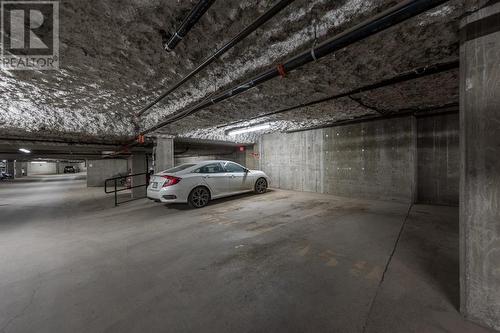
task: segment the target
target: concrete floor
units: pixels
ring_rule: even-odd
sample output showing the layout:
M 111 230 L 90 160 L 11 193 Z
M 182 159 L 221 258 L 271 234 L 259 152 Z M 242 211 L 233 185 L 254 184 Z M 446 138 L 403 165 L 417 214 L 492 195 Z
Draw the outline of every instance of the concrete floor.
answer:
M 489 332 L 482 328 L 463 320 L 457 311 L 458 295 L 458 209 L 418 205 L 411 208 L 404 204 L 351 199 L 325 195 L 274 190 L 260 196 L 246 195 L 214 202 L 206 209 L 192 210 L 183 205 L 163 206 L 142 199 L 113 209 L 111 197 L 106 197 L 100 188 L 87 189 L 81 175 L 58 175 L 0 183 L 0 332 L 375 332 Z M 389 257 L 390 263 L 384 276 Z

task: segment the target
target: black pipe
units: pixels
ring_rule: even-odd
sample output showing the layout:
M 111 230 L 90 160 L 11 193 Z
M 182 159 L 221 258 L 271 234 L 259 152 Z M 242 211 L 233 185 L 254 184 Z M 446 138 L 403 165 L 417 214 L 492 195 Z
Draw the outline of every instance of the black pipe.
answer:
M 258 75 L 252 79 L 234 88 L 229 89 L 211 99 L 206 99 L 193 107 L 179 113 L 168 118 L 164 121 L 152 127 L 141 132 L 141 135 L 147 134 L 205 108 L 209 106 L 237 95 L 280 75 L 298 68 L 306 64 L 322 58 L 329 54 L 384 30 L 446 2 L 448 0 L 416 0 L 412 1 L 406 1 L 394 6 L 370 19 L 328 40 L 317 47 L 298 55 L 279 66 L 268 70 Z
M 137 116 L 141 116 L 152 107 L 181 86 L 191 78 L 223 55 L 237 44 L 259 28 L 277 14 L 294 1 L 295 0 L 282 0 L 258 18 L 219 49 L 212 55 L 204 60 L 200 65 L 165 92 L 137 113 Z
M 422 117 L 426 117 L 450 114 L 459 114 L 459 103 L 454 102 L 443 105 L 421 109 L 412 109 L 400 110 L 390 114 L 384 115 L 386 116 L 376 115 L 362 116 L 357 118 L 338 121 L 320 125 L 309 127 L 285 131 L 284 133 L 292 133 L 327 128 L 342 126 L 346 125 L 355 124 L 388 119 L 401 118 L 409 116 Z
M 169 52 L 173 50 L 176 46 L 187 34 L 191 29 L 200 19 L 213 4 L 216 0 L 200 0 L 196 6 L 195 6 L 184 20 L 181 25 L 164 46 L 165 50 Z
M 289 107 L 248 118 L 244 120 L 240 120 L 217 126 L 216 128 L 221 128 L 237 124 L 245 121 L 249 121 L 283 113 L 311 106 L 361 93 L 412 80 L 449 71 L 453 69 L 459 69 L 459 60 L 449 62 L 436 64 L 423 67 L 398 75 L 394 77 L 371 84 L 357 88 L 341 93 Z

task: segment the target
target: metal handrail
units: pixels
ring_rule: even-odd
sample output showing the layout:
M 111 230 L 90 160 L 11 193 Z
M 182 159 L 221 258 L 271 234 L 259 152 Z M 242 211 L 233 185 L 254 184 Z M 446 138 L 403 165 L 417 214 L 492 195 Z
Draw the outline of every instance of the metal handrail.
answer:
M 110 194 L 114 193 L 114 199 L 115 207 L 118 206 L 118 192 L 126 191 L 132 189 L 141 187 L 145 187 L 149 186 L 149 178 L 150 174 L 146 172 L 147 173 L 141 173 L 133 174 L 106 179 L 104 183 L 104 189 L 106 194 Z M 146 177 L 146 183 L 141 185 L 126 187 L 127 188 L 118 189 L 118 180 L 120 180 L 139 176 L 143 176 L 145 175 Z M 109 181 L 113 181 L 113 186 L 114 190 L 112 190 L 108 191 L 108 182 L 111 182 Z M 128 202 L 133 200 L 129 200 L 127 201 L 121 203 L 123 203 Z

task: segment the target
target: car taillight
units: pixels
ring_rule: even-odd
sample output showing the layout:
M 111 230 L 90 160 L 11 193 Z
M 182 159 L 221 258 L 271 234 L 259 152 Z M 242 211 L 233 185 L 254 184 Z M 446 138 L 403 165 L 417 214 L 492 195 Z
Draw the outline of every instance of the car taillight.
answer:
M 181 178 L 176 177 L 167 175 L 166 176 L 162 176 L 162 178 L 166 179 L 166 181 L 163 185 L 162 187 L 166 187 L 174 185 L 180 182 L 181 180 Z

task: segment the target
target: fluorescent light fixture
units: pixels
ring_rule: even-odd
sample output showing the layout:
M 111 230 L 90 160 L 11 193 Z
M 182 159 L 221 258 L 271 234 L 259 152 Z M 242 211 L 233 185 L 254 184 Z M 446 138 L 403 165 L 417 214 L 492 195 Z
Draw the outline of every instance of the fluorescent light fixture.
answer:
M 45 164 L 48 162 L 44 161 L 33 161 L 30 163 L 35 164 Z
M 20 151 L 27 154 L 31 153 L 31 151 L 27 149 L 23 148 L 20 148 L 19 151 Z
M 227 135 L 234 135 L 263 130 L 269 129 L 272 126 L 269 124 L 261 124 L 257 125 L 244 128 L 240 128 L 232 130 L 226 131 Z

